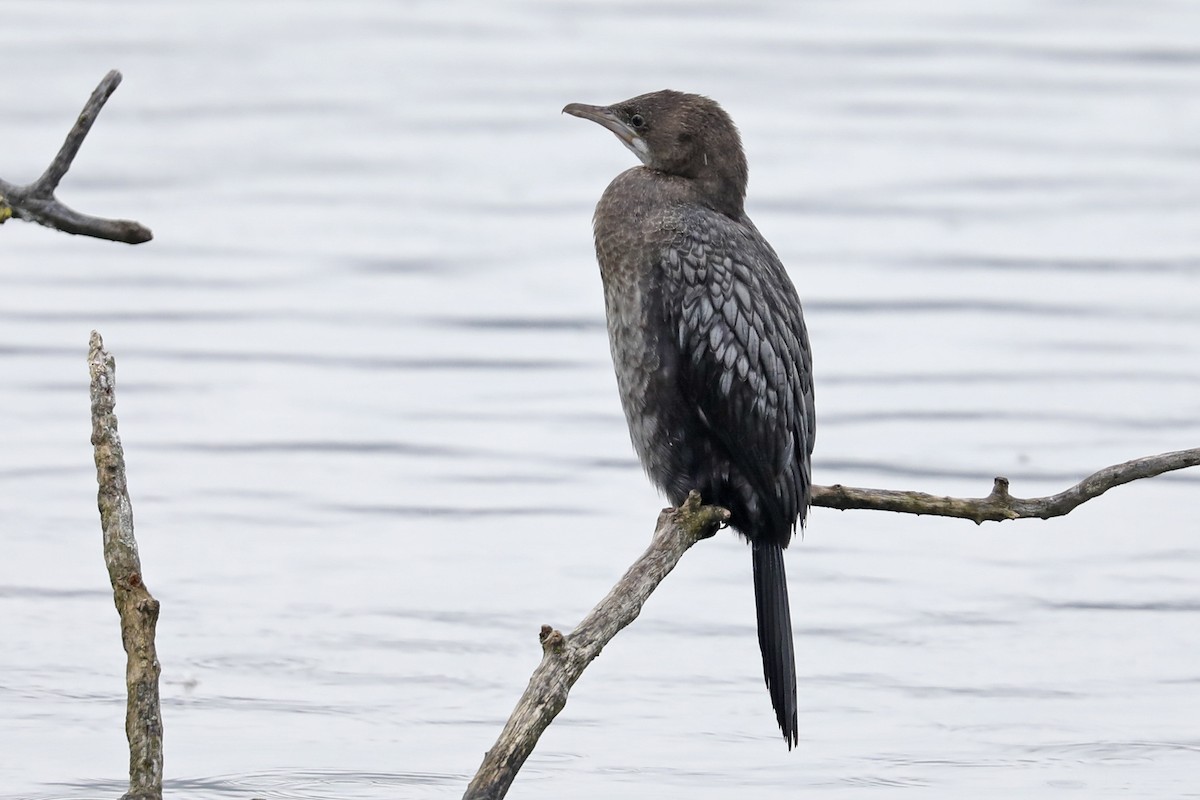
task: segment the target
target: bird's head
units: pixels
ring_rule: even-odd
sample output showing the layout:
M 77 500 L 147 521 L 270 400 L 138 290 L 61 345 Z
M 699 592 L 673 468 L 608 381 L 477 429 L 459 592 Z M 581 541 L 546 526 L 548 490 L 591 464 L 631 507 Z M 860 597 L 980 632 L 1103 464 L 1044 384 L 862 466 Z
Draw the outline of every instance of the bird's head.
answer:
M 694 181 L 702 199 L 716 209 L 735 217 L 742 213 L 748 170 L 739 135 L 731 118 L 715 101 L 703 96 L 667 90 L 642 95 L 608 106 L 597 106 L 573 103 L 566 106 L 562 112 L 596 122 L 611 131 L 650 169 Z

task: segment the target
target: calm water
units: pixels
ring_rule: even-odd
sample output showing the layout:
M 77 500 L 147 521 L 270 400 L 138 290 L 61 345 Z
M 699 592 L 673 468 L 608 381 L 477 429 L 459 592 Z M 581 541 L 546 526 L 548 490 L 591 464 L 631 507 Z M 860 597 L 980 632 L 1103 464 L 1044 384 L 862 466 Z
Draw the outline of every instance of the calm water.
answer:
M 558 112 L 567 101 L 608 102 L 669 85 L 718 97 L 742 127 L 752 171 L 748 210 L 785 260 L 804 297 L 818 368 L 818 481 L 980 496 L 1004 473 L 1021 496 L 1055 492 L 1105 464 L 1200 443 L 1200 5 L 1190 1 L 1024 2 L 586 3 L 0 2 L 0 47 L 19 77 L 0 83 L 0 176 L 29 181 L 44 168 L 90 90 L 110 67 L 126 74 L 60 193 L 81 210 L 143 220 L 157 240 L 138 248 L 75 239 L 14 221 L 0 231 L 0 798 L 117 797 L 124 775 L 122 651 L 101 554 L 88 421 L 86 342 L 95 327 L 119 360 L 119 411 L 147 581 L 160 599 L 168 788 L 175 797 L 363 798 L 458 797 L 539 660 L 538 625 L 573 626 L 643 548 L 661 503 L 633 460 L 611 374 L 589 224 L 594 200 L 631 157 L 608 133 Z M 756 651 L 748 552 L 731 534 L 696 547 L 632 626 L 587 673 L 514 787 L 519 798 L 1200 797 L 1200 476 L 1183 474 L 1122 488 L 1058 521 L 992 525 L 818 509 L 789 556 L 800 673 L 801 747 L 789 755 L 775 732 Z

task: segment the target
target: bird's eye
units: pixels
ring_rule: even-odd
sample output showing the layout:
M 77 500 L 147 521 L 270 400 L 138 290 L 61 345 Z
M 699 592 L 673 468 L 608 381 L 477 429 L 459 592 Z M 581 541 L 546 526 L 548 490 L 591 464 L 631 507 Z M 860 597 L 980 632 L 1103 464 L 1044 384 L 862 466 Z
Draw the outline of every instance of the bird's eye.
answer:
M 630 119 L 630 124 L 635 128 L 641 128 L 644 124 L 644 118 L 639 114 L 634 114 Z

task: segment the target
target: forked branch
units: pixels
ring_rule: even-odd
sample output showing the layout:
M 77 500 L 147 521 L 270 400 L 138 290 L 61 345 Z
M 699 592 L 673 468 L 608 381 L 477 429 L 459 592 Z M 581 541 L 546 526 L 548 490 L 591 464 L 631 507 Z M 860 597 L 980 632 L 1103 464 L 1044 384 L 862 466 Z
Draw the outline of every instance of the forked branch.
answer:
M 667 509 L 660 515 L 652 543 L 621 580 L 572 633 L 565 636 L 545 624 L 540 631 L 543 658 L 494 747 L 490 749 L 464 795 L 464 800 L 501 800 L 540 737 L 565 704 L 570 689 L 603 647 L 623 628 L 636 618 L 646 600 L 694 543 L 709 536 L 730 516 L 725 509 L 704 505 L 695 491 L 679 509 Z M 868 509 L 963 518 L 977 522 L 1060 516 L 1117 485 L 1200 464 L 1200 448 L 1140 458 L 1102 469 L 1061 493 L 1047 497 L 1024 499 L 1009 495 L 1007 478 L 997 477 L 991 495 L 979 499 L 942 497 L 917 492 L 852 488 L 839 485 L 813 487 L 812 505 L 840 509 Z
M 103 106 L 122 80 L 122 75 L 114 69 L 108 73 L 92 94 L 55 158 L 40 177 L 30 184 L 16 185 L 0 179 L 0 224 L 10 217 L 30 221 L 68 233 L 134 244 L 144 243 L 152 239 L 151 230 L 132 220 L 108 219 L 83 214 L 58 201 L 55 194 L 60 182 L 68 170 Z

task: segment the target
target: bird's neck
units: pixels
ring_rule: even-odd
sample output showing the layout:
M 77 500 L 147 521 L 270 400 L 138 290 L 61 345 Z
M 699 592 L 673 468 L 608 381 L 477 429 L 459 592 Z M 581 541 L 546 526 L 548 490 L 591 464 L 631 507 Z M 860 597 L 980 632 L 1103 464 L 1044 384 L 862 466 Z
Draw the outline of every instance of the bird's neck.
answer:
M 744 215 L 745 181 L 738 176 L 727 174 L 717 170 L 710 172 L 703 172 L 689 180 L 693 184 L 698 201 L 704 205 L 735 220 L 741 219 Z
M 744 214 L 744 201 L 748 176 L 748 170 L 745 158 L 739 148 L 732 148 L 728 151 L 718 154 L 709 153 L 701 144 L 692 154 L 684 168 L 678 172 L 692 183 L 696 197 L 702 204 L 734 219 L 738 219 Z

